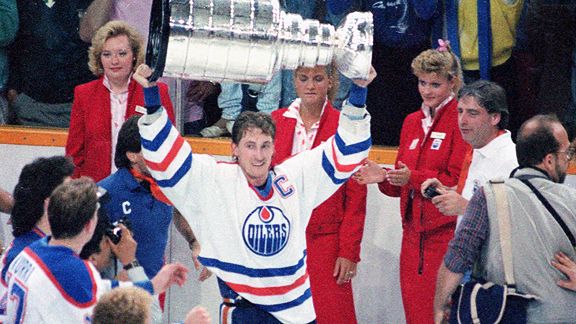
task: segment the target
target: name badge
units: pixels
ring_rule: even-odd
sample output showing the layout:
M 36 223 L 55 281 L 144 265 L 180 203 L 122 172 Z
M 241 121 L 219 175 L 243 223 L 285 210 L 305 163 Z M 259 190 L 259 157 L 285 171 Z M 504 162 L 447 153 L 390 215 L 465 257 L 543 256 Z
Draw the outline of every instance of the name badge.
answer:
M 439 150 L 441 146 L 442 142 L 442 140 L 440 139 L 434 139 L 431 145 L 431 150 Z
M 416 147 L 419 141 L 418 137 L 417 139 L 415 139 L 412 141 L 410 147 L 409 145 L 409 150 L 414 150 Z
M 146 108 L 138 105 L 136 105 L 135 110 L 138 113 L 142 114 L 146 114 L 147 112 Z
M 432 132 L 431 134 L 431 138 L 434 139 L 438 139 L 442 140 L 445 139 L 446 135 L 446 133 L 440 132 Z

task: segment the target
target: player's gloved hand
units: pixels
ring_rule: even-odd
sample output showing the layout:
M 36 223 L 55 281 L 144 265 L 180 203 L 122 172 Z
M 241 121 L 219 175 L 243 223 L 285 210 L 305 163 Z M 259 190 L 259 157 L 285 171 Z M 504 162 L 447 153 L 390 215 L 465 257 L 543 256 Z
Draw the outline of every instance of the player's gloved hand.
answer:
M 156 112 L 161 106 L 161 102 L 159 93 L 158 88 L 155 82 L 151 82 L 147 79 L 152 75 L 152 69 L 145 64 L 141 64 L 133 75 L 133 79 L 141 85 L 144 89 L 144 97 L 145 105 L 148 114 L 152 114 Z

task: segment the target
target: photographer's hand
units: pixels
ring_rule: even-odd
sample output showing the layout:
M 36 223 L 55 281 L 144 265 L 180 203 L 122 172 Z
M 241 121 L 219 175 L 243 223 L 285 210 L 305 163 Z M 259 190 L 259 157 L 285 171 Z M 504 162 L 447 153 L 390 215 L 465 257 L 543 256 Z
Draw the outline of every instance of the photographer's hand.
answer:
M 107 238 L 109 241 L 112 251 L 115 255 L 120 261 L 123 266 L 127 265 L 136 259 L 136 254 L 137 242 L 133 238 L 132 234 L 128 228 L 123 224 L 118 225 L 121 229 L 121 238 L 118 244 L 115 245 L 107 236 Z
M 438 188 L 442 188 L 443 186 L 443 184 L 436 178 L 429 178 L 422 183 L 421 188 L 421 194 L 425 197 L 427 197 L 425 190 L 430 186 L 432 186 Z
M 431 201 L 440 212 L 448 216 L 452 216 L 463 215 L 466 210 L 468 203 L 469 202 L 454 190 L 447 190 L 444 188 L 436 188 L 441 193 L 439 196 L 433 197 Z

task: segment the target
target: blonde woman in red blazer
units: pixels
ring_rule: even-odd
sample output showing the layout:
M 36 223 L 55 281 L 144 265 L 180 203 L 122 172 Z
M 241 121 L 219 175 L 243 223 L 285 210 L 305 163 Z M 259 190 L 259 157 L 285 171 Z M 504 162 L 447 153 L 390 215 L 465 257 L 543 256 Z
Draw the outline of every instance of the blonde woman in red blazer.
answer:
M 423 101 L 419 110 L 405 117 L 401 132 L 397 158 L 394 169 L 383 169 L 376 163 L 370 161 L 353 177 L 363 183 L 378 183 L 380 191 L 388 196 L 400 198 L 400 206 L 403 230 L 402 246 L 400 256 L 400 279 L 403 303 L 407 323 L 412 324 L 433 323 L 433 303 L 437 271 L 455 230 L 456 217 L 444 215 L 431 203 L 430 199 L 421 194 L 421 185 L 427 178 L 437 178 L 455 188 L 459 179 L 464 158 L 469 146 L 462 138 L 458 125 L 458 115 L 456 94 L 461 85 L 461 70 L 458 60 L 447 48 L 439 50 L 428 50 L 421 53 L 412 61 L 412 69 L 418 80 L 418 88 Z
M 363 232 L 366 209 L 366 187 L 349 180 L 336 193 L 314 210 L 306 230 L 307 246 L 307 263 L 317 323 L 357 323 L 356 319 L 351 282 L 357 271 L 357 264 L 360 260 L 360 246 Z M 336 94 L 338 76 L 336 70 L 329 66 L 318 66 L 313 68 L 301 67 L 296 70 L 294 76 L 295 89 L 299 98 L 294 101 L 290 107 L 277 110 L 271 114 L 276 124 L 275 153 L 272 164 L 277 164 L 296 153 L 308 149 L 314 148 L 336 133 L 340 112 L 333 108 L 327 97 L 328 92 Z
M 113 143 L 122 123 L 131 116 L 142 111 L 137 111 L 138 106 L 144 106 L 143 88 L 136 82 L 131 80 L 131 76 L 136 67 L 143 62 L 144 54 L 141 37 L 136 30 L 125 23 L 120 21 L 111 21 L 100 28 L 93 38 L 89 53 L 89 66 L 92 72 L 101 78 L 75 87 L 69 132 L 66 147 L 66 154 L 72 156 L 75 167 L 74 177 L 88 176 L 98 181 L 111 174 L 113 165 L 112 155 L 115 150 Z M 159 83 L 162 105 L 167 109 L 170 119 L 174 121 L 173 107 L 168 92 L 167 85 Z M 112 109 L 120 110 L 114 116 Z

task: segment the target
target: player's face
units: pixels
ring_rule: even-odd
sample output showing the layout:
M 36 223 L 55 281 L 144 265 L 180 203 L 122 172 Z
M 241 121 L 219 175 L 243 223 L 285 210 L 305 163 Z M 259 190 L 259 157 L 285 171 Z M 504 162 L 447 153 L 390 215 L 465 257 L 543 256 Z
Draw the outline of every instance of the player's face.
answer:
M 263 133 L 261 129 L 257 128 L 248 128 L 244 133 L 238 145 L 232 143 L 233 154 L 237 159 L 238 163 L 246 177 L 249 183 L 255 186 L 260 186 L 265 184 L 268 174 L 274 149 L 273 140 L 271 136 Z
M 125 35 L 118 35 L 118 36 L 107 39 L 104 44 L 100 58 L 104 71 L 104 73 L 111 82 L 126 83 L 132 71 L 134 62 L 134 55 L 127 36 Z
M 436 73 L 423 73 L 418 75 L 418 89 L 422 99 L 425 106 L 430 108 L 434 108 L 438 107 L 441 103 L 449 97 L 452 92 L 452 89 L 454 85 L 454 80 L 449 81 L 446 77 L 441 76 Z
M 100 242 L 100 252 L 92 254 L 90 257 L 90 260 L 99 272 L 102 272 L 111 266 L 113 260 L 113 256 L 108 238 L 105 235 Z
M 332 83 L 326 72 L 326 68 L 323 66 L 317 66 L 315 67 L 303 67 L 298 69 L 295 73 L 294 81 L 296 93 L 301 100 L 301 104 L 305 107 L 313 108 L 316 107 L 322 107 L 325 101 L 329 89 L 332 85 Z
M 496 113 L 488 113 L 488 111 L 482 107 L 478 105 L 476 98 L 470 96 L 466 96 L 459 99 L 458 104 L 458 120 L 459 126 L 463 139 L 475 149 L 483 147 L 498 136 L 498 124 L 500 121 L 500 114 Z
M 132 168 L 136 169 L 139 173 L 145 175 L 150 176 L 150 173 L 145 163 L 145 161 L 142 152 L 135 153 L 131 152 L 126 152 L 128 158 L 132 163 Z

